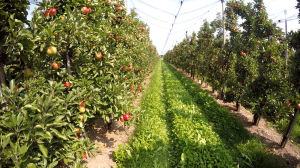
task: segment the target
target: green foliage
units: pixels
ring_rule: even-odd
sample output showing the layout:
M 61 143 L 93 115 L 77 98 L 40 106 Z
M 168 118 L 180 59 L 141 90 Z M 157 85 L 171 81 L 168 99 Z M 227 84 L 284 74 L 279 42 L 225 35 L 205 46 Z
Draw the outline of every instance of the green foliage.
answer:
M 76 115 L 72 114 L 74 105 L 76 104 L 81 92 L 75 90 L 67 95 L 64 94 L 64 89 L 61 84 L 51 81 L 44 84 L 44 90 L 31 90 L 24 88 L 18 88 L 12 80 L 9 87 L 3 87 L 3 95 L 7 102 L 0 107 L 1 120 L 0 124 L 1 144 L 1 162 L 3 165 L 7 165 L 19 167 L 25 167 L 29 164 L 39 167 L 54 167 L 60 161 L 67 165 L 74 162 L 80 163 L 84 150 L 92 148 L 91 147 L 87 140 L 80 141 L 75 139 L 75 134 L 74 129 L 77 125 L 75 121 L 77 120 Z
M 198 42 L 197 47 L 186 45 L 186 41 L 191 37 L 188 37 L 179 44 L 172 50 L 167 52 L 164 59 L 177 67 L 189 72 L 185 67 L 193 61 L 196 65 L 196 74 L 201 80 L 209 83 L 213 89 L 222 93 L 226 87 L 226 96 L 225 101 L 235 101 L 237 105 L 242 104 L 246 107 L 251 109 L 255 113 L 267 117 L 267 119 L 272 121 L 284 119 L 288 119 L 292 114 L 295 104 L 299 102 L 299 91 L 298 87 L 299 81 L 298 51 L 297 49 L 299 39 L 297 33 L 291 33 L 289 40 L 291 45 L 296 51 L 295 57 L 291 49 L 287 47 L 287 40 L 285 40 L 282 32 L 268 17 L 263 1 L 259 0 L 246 4 L 242 1 L 236 0 L 227 1 L 225 12 L 226 21 L 225 28 L 231 34 L 223 49 L 222 45 L 220 21 L 219 17 L 209 24 L 208 22 L 204 22 L 198 33 L 197 40 Z M 285 63 L 285 50 L 289 51 L 289 59 L 287 67 Z M 184 51 L 192 50 L 191 53 L 197 52 L 196 56 L 192 56 Z M 183 62 L 181 58 L 185 58 Z
M 33 13 L 33 17 L 25 29 L 24 24 L 26 16 L 27 1 L 19 4 L 15 1 L 10 4 L 1 4 L 1 15 L 5 15 L 7 26 L 2 28 L 6 33 L 2 39 L 6 39 L 5 44 L 1 44 L 1 53 L 0 70 L 0 83 L 5 84 L 0 86 L 0 138 L 1 146 L 0 160 L 4 167 L 85 167 L 82 162 L 84 154 L 90 151 L 92 144 L 85 135 L 86 122 L 95 117 L 102 118 L 106 123 L 110 123 L 120 118 L 123 114 L 133 112 L 131 101 L 135 96 L 135 92 L 139 92 L 138 87 L 130 89 L 131 85 L 139 85 L 152 70 L 158 60 L 158 55 L 155 48 L 151 43 L 146 25 L 137 19 L 135 13 L 127 14 L 121 1 L 108 2 L 95 0 L 91 1 L 86 0 L 74 1 L 44 0 L 38 3 L 38 7 Z M 84 6 L 91 8 L 91 12 L 85 13 L 81 10 Z M 50 8 L 55 8 L 57 13 L 48 15 Z M 7 81 L 14 81 L 12 86 L 8 87 Z M 101 51 L 100 58 L 95 56 Z M 65 83 L 70 82 L 70 87 Z M 145 27 L 144 31 L 139 27 Z M 48 47 L 52 47 L 51 52 Z M 122 68 L 126 65 L 126 70 Z M 23 14 L 20 10 L 24 10 Z

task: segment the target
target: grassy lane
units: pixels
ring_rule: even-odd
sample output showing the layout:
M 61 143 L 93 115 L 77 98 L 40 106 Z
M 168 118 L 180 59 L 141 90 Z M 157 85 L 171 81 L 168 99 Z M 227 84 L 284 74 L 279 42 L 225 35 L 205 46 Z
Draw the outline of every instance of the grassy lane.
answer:
M 265 151 L 265 146 L 251 136 L 249 134 L 239 122 L 224 108 L 218 105 L 216 101 L 206 92 L 200 89 L 198 85 L 194 83 L 189 79 L 183 76 L 172 67 L 164 64 L 163 65 L 165 84 L 169 101 L 169 107 L 168 111 L 169 115 L 173 115 L 174 119 L 173 123 L 174 127 L 174 131 L 178 142 L 178 146 L 186 157 L 179 163 L 185 167 L 229 167 L 236 166 L 243 167 L 282 168 L 286 166 L 282 160 Z M 228 159 L 225 161 L 222 159 Z
M 164 168 L 169 167 L 169 153 L 170 149 L 169 144 L 169 137 L 166 124 L 165 115 L 165 109 L 163 97 L 163 87 L 161 69 L 161 65 L 160 62 L 158 66 L 154 72 L 147 90 L 143 96 L 141 105 L 142 113 L 138 117 L 137 126 L 136 131 L 133 138 L 130 140 L 129 145 L 123 146 L 119 150 L 115 152 L 115 156 L 118 166 L 118 167 L 137 168 L 155 168 L 153 167 Z
M 202 111 L 193 100 L 193 98 L 185 88 L 184 84 L 173 74 L 165 64 L 163 64 L 163 73 L 165 88 L 165 94 L 167 101 L 167 114 L 172 126 L 172 131 L 173 147 L 177 149 L 174 155 L 177 159 L 172 162 L 172 167 L 235 167 L 230 151 L 226 149 L 221 139 L 213 130 L 213 128 L 202 112 Z
M 203 91 L 195 84 L 190 80 L 184 77 L 178 72 L 170 66 L 162 62 L 157 67 L 152 77 L 148 88 L 143 96 L 141 105 L 142 113 L 138 115 L 136 132 L 128 145 L 122 147 L 114 153 L 119 167 L 134 168 L 154 168 L 152 167 L 167 168 L 183 167 L 192 168 L 211 168 L 215 167 L 220 168 L 243 167 L 248 168 L 282 168 L 286 167 L 281 160 L 265 151 L 265 147 L 259 141 L 252 137 L 234 117 L 225 109 L 217 104 L 213 98 L 207 93 Z

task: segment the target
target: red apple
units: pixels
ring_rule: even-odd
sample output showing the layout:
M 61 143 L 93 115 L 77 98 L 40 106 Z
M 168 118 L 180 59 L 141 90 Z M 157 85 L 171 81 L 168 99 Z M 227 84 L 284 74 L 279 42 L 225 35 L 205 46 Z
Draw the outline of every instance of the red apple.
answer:
M 144 27 L 140 27 L 140 30 L 143 31 L 146 29 Z
M 80 122 L 83 122 L 84 121 L 84 117 L 82 115 L 78 118 L 80 118 Z
M 300 107 L 300 103 L 296 103 L 295 105 L 296 109 L 299 109 Z
M 98 53 L 95 55 L 96 59 L 100 60 L 102 57 L 103 56 L 101 52 L 99 50 Z
M 81 11 L 85 14 L 89 13 L 89 8 L 85 7 L 82 7 Z
M 240 52 L 241 57 L 242 56 L 246 56 L 246 53 L 242 52 Z
M 56 15 L 56 9 L 55 8 L 51 8 L 49 11 L 49 14 L 52 16 Z
M 14 90 L 16 92 L 20 89 L 17 87 L 15 87 Z
M 121 122 L 124 122 L 124 118 L 122 116 L 120 119 Z
M 131 114 L 125 113 L 123 116 L 124 120 L 129 120 L 131 116 L 129 115 Z
M 123 7 L 119 6 L 117 6 L 115 7 L 116 11 L 119 11 L 123 9 Z
M 80 131 L 80 129 L 78 128 L 76 128 L 74 129 L 76 133 L 79 133 Z
M 82 157 L 82 159 L 88 158 L 87 157 L 87 153 L 84 153 Z
M 60 68 L 60 64 L 55 62 L 53 63 L 52 64 L 52 68 L 56 70 Z
M 121 36 L 117 35 L 114 37 L 118 40 L 121 38 L 119 37 Z
M 86 111 L 85 107 L 81 106 L 80 107 L 79 109 L 80 113 L 84 113 Z
M 70 86 L 70 82 L 65 82 L 64 86 L 66 87 L 64 88 L 69 88 Z
M 123 69 L 124 71 L 128 69 L 127 68 L 126 66 L 123 66 Z
M 286 106 L 289 107 L 290 107 L 290 101 L 289 100 L 286 102 Z
M 139 91 L 142 91 L 143 89 L 140 85 L 138 88 Z
M 81 109 L 82 107 L 85 108 L 85 104 L 83 103 L 82 102 L 79 106 Z
M 136 87 L 135 86 L 134 84 L 130 86 L 130 90 L 132 90 Z
M 128 69 L 130 72 L 133 68 L 131 64 L 128 68 Z

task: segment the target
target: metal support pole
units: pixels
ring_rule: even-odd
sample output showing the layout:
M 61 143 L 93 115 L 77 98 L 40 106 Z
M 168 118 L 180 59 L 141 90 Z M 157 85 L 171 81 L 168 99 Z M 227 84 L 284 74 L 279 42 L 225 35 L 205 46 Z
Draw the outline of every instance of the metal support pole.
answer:
M 285 18 L 285 35 L 286 43 L 288 41 L 287 36 L 287 21 L 286 17 L 287 13 L 287 10 L 284 10 Z M 288 61 L 288 44 L 286 44 L 285 57 L 285 63 L 287 67 Z
M 126 0 L 126 9 L 127 13 L 129 13 L 129 9 L 128 0 Z
M 223 43 L 222 47 L 224 48 L 225 44 L 225 22 L 224 9 L 224 0 L 221 0 L 222 4 L 222 19 L 223 33 Z

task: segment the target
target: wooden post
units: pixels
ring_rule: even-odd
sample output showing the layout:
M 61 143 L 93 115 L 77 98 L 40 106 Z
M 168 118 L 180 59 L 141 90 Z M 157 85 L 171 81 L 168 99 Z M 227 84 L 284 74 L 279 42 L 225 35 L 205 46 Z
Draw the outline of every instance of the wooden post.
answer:
M 292 132 L 294 126 L 296 122 L 296 120 L 299 114 L 299 108 L 297 109 L 296 107 L 294 110 L 294 115 L 290 122 L 287 130 L 283 137 L 281 144 L 280 143 L 281 148 L 284 148 L 286 144 L 287 143 L 290 136 Z

